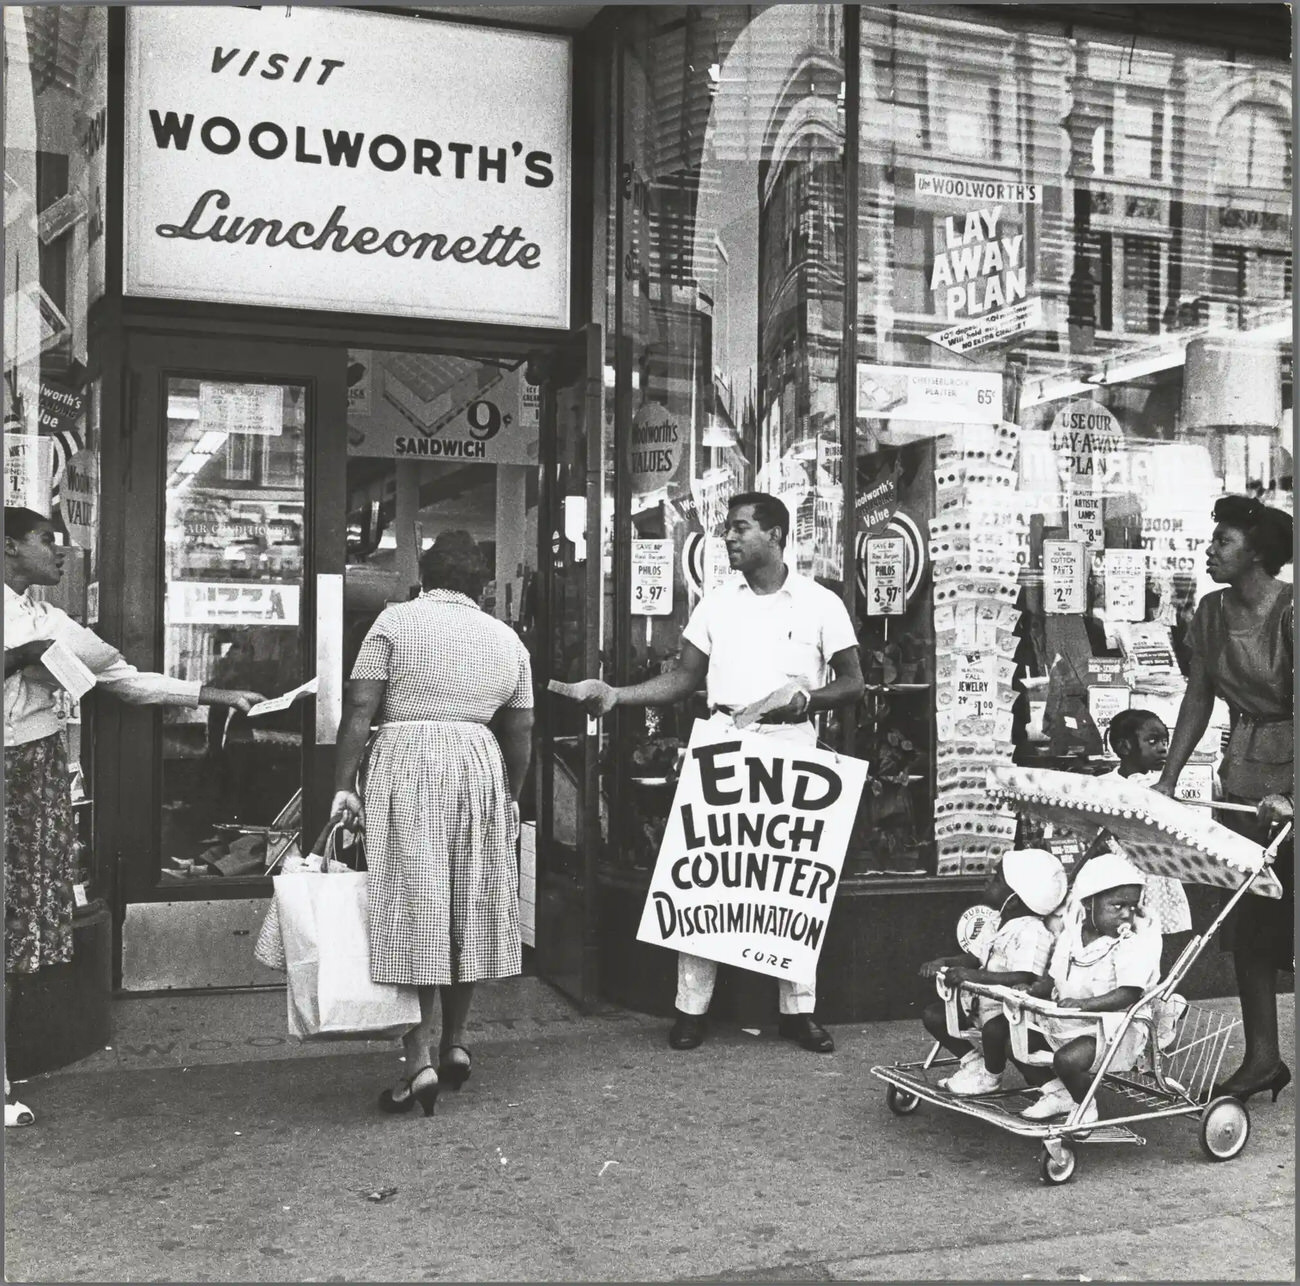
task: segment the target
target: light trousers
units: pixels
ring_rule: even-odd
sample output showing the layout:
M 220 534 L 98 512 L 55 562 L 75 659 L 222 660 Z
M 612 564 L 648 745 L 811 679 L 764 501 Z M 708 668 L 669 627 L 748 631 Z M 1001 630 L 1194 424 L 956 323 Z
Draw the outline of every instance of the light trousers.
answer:
M 676 1004 L 677 1010 L 688 1015 L 701 1016 L 707 1012 L 715 984 L 718 964 L 714 961 L 685 953 L 678 953 L 678 982 Z M 777 978 L 779 1010 L 782 1015 L 814 1014 L 816 999 L 816 984 L 805 984 Z

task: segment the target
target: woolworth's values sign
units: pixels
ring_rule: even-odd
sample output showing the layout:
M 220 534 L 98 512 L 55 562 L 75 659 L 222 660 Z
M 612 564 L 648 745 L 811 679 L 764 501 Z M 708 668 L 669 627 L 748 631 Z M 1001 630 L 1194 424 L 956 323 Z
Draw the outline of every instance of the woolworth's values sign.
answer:
M 337 8 L 147 5 L 127 9 L 125 132 L 124 291 L 130 295 L 564 328 L 569 323 L 571 45 L 567 38 Z
M 812 984 L 867 771 L 866 762 L 759 734 L 740 734 L 711 722 L 695 722 L 637 934 L 639 940 L 792 981 Z

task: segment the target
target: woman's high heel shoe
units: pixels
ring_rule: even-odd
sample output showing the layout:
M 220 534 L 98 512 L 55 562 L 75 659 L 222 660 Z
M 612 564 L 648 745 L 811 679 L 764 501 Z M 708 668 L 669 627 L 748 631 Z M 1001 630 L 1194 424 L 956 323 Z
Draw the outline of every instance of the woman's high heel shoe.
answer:
M 471 1075 L 471 1052 L 466 1046 L 451 1044 L 439 1050 L 440 1058 L 438 1072 L 440 1082 L 447 1084 L 451 1089 L 458 1091 Z M 451 1061 L 449 1057 L 452 1050 L 460 1050 L 465 1056 L 465 1061 Z
M 383 1090 L 379 1097 L 380 1110 L 389 1114 L 408 1114 L 417 1102 L 420 1106 L 425 1117 L 433 1116 L 440 1087 L 435 1070 L 432 1066 L 425 1065 L 403 1081 L 406 1092 L 399 1097 L 390 1089 Z M 434 1079 L 418 1086 L 415 1082 L 427 1072 L 434 1074 Z
M 1265 1077 L 1259 1079 L 1252 1083 L 1241 1083 L 1234 1075 L 1213 1088 L 1213 1096 L 1225 1095 L 1237 1098 L 1243 1104 L 1254 1095 L 1266 1091 L 1271 1091 L 1271 1101 L 1276 1102 L 1281 1092 L 1292 1079 L 1291 1069 L 1283 1062 L 1279 1062 L 1277 1068 Z

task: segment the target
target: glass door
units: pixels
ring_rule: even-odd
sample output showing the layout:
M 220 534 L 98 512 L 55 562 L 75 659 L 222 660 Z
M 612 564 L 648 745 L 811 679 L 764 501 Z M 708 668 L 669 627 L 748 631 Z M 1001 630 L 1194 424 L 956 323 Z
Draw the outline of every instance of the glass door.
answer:
M 331 585 L 341 581 L 342 490 L 345 453 L 346 355 L 344 349 L 133 335 L 128 344 L 128 416 L 120 444 L 125 502 L 114 509 L 116 565 L 105 569 L 104 629 L 136 665 L 211 686 L 283 695 L 315 676 L 342 641 L 342 618 Z M 221 708 L 135 707 L 108 701 L 101 706 L 121 751 L 109 772 L 118 805 L 115 837 L 125 903 L 197 903 L 266 897 L 266 867 L 302 832 L 314 836 L 328 802 L 338 690 L 326 682 L 319 693 L 276 713 L 251 720 Z M 204 940 L 203 922 L 210 918 L 217 938 L 243 935 L 224 923 L 233 908 L 204 913 L 195 905 L 183 918 L 187 937 L 174 974 L 163 985 L 221 985 L 218 945 Z
M 298 382 L 234 382 L 184 375 L 165 376 L 163 673 L 219 687 L 252 690 L 271 696 L 291 691 L 305 681 L 304 609 L 307 604 L 306 453 L 308 385 Z M 304 767 L 301 711 L 292 708 L 256 719 L 241 718 L 224 707 L 165 707 L 162 716 L 162 883 L 168 887 L 263 873 L 295 836 L 301 823 Z

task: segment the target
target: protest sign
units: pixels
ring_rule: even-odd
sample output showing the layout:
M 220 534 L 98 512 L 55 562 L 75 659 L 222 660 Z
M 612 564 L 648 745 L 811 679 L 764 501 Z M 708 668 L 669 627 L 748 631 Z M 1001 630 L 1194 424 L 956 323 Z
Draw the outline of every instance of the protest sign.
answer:
M 639 940 L 792 981 L 812 984 L 867 770 L 866 762 L 760 734 L 743 734 L 698 720 L 694 726 L 637 934 Z

